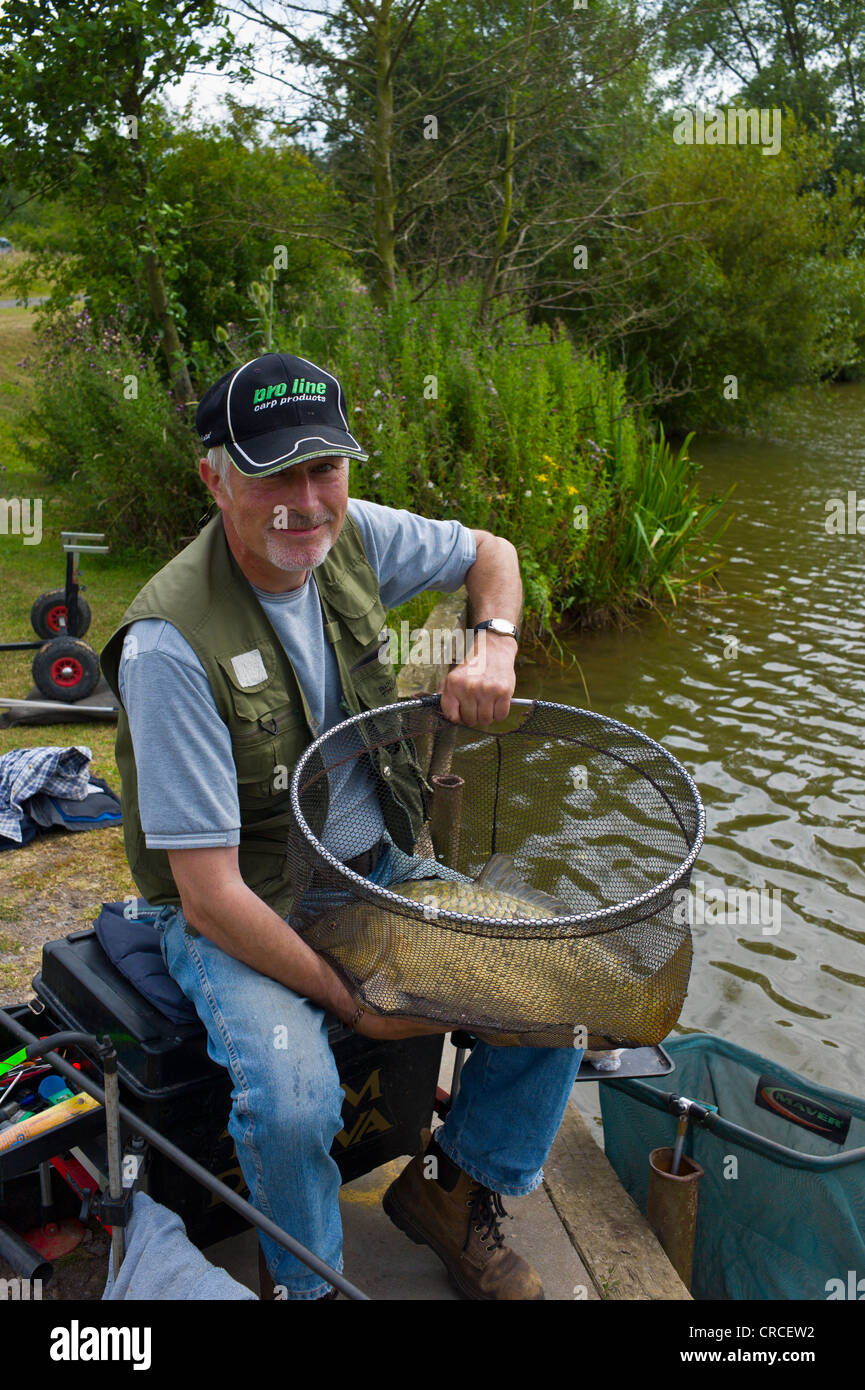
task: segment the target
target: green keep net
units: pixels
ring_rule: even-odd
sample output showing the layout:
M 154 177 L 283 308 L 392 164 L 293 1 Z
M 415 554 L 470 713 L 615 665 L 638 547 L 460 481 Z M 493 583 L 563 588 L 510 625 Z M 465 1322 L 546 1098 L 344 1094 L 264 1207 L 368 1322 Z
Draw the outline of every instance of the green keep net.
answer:
M 865 1297 L 865 1100 L 814 1083 L 768 1059 L 725 1040 L 705 1035 L 693 1035 L 664 1045 L 677 1066 L 673 1075 L 642 1080 L 606 1080 L 600 1089 L 606 1155 L 640 1210 L 646 1211 L 650 1151 L 675 1143 L 676 1115 L 655 1106 L 674 1081 L 674 1093 L 718 1110 L 713 1129 L 690 1124 L 685 1149 L 705 1170 L 700 1180 L 691 1293 L 698 1299 L 763 1300 L 820 1300 Z

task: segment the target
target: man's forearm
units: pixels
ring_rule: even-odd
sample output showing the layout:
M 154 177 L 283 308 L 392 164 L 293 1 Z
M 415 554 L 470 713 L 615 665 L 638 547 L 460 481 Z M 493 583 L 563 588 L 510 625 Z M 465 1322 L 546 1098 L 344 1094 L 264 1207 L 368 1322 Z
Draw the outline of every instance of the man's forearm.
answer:
M 522 613 L 522 588 L 517 550 L 509 541 L 486 532 L 475 531 L 477 549 L 475 561 L 466 574 L 465 585 L 469 600 L 469 625 L 494 617 L 504 618 L 518 626 Z
M 206 899 L 200 897 L 184 904 L 184 913 L 189 923 L 221 949 L 259 972 L 276 980 L 298 994 L 308 998 L 347 1022 L 354 1015 L 355 1007 L 351 994 L 324 960 L 314 952 L 286 922 L 242 882 L 222 886 Z
M 227 954 L 332 1013 L 348 1024 L 358 1012 L 353 996 L 326 961 L 311 950 L 296 933 L 244 883 L 238 872 L 237 847 L 167 850 L 172 873 L 179 888 L 183 910 L 189 924 Z M 375 1039 L 393 1039 L 447 1032 L 451 1026 L 413 1018 L 379 1017 L 373 1011 L 361 1011 L 354 1031 Z
M 466 659 L 449 670 L 441 686 L 441 709 L 446 718 L 472 726 L 486 726 L 507 716 L 515 685 L 514 663 L 518 645 L 512 636 L 483 630 Z M 466 575 L 465 584 L 469 599 L 469 626 L 494 618 L 503 618 L 518 627 L 521 615 L 522 593 L 517 552 L 511 542 L 481 531 L 474 533 L 477 547 L 476 559 Z

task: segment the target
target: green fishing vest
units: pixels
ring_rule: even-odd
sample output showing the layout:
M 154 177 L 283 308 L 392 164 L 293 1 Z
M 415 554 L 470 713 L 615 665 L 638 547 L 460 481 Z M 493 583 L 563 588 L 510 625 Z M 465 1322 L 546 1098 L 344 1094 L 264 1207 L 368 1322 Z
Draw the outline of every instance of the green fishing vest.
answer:
M 115 749 L 121 779 L 125 846 L 132 876 L 142 896 L 153 905 L 181 903 L 165 850 L 147 848 L 139 814 L 136 764 L 128 720 L 119 698 L 118 675 L 125 629 L 137 619 L 160 618 L 172 623 L 189 643 L 204 667 L 218 712 L 230 731 L 241 818 L 238 867 L 246 884 L 284 918 L 293 902 L 286 841 L 293 822 L 288 788 L 295 763 L 314 738 L 309 707 L 284 648 L 227 543 L 220 512 L 197 537 L 149 581 L 133 601 L 99 656 L 106 680 L 121 704 Z M 360 531 L 347 514 L 340 535 L 324 561 L 313 572 L 322 605 L 326 637 L 333 647 L 341 680 L 346 717 L 398 700 L 393 668 L 376 657 L 386 617 L 376 574 L 368 562 Z M 368 754 L 381 774 L 375 781 L 387 830 L 398 846 L 411 854 L 429 807 L 429 789 L 418 766 L 412 741 L 400 739 Z M 326 796 L 312 831 L 319 835 L 326 815 Z M 263 666 L 265 678 L 248 684 Z

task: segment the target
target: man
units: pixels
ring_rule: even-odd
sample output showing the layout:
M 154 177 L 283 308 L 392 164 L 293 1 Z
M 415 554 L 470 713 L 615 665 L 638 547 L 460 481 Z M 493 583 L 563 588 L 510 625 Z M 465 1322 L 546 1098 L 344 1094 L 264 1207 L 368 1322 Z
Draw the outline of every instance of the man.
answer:
M 103 670 L 122 703 L 117 742 L 128 858 L 140 893 L 158 906 L 165 963 L 207 1027 L 209 1056 L 230 1070 L 235 1085 L 229 1126 L 253 1203 L 331 1265 L 342 1270 L 338 1169 L 329 1151 L 340 1126 L 341 1090 L 327 1038 L 326 1011 L 370 1037 L 386 1039 L 446 1031 L 439 1026 L 364 1014 L 331 968 L 287 925 L 293 894 L 286 867 L 288 793 L 272 772 L 292 767 L 310 741 L 352 713 L 396 699 L 392 672 L 363 658 L 375 650 L 387 610 L 428 587 L 451 592 L 466 583 L 472 613 L 487 635 L 483 646 L 448 674 L 440 697 L 446 718 L 481 726 L 506 716 L 513 690 L 521 589 L 516 551 L 504 538 L 348 498 L 348 460 L 368 457 L 349 430 L 343 391 L 335 376 L 307 359 L 272 352 L 225 374 L 201 399 L 196 422 L 209 456 L 198 467 L 220 511 L 200 535 L 143 587 L 102 653 Z M 477 1299 L 542 1299 L 540 1279 L 503 1241 L 501 1195 L 531 1192 L 562 1117 L 582 1053 L 566 1049 L 496 1048 L 479 1042 L 464 1067 L 459 1095 L 442 1129 L 386 1193 L 385 1210 L 412 1239 L 430 1243 L 465 1296 Z M 387 796 L 375 796 L 362 776 L 341 789 L 354 814 L 332 803 L 322 838 L 338 859 L 381 884 L 448 870 L 413 856 L 412 775 L 397 766 Z M 263 1285 L 272 1277 L 293 1300 L 330 1297 L 329 1285 L 262 1235 Z M 273 1048 L 276 1029 L 288 1029 L 289 1048 Z

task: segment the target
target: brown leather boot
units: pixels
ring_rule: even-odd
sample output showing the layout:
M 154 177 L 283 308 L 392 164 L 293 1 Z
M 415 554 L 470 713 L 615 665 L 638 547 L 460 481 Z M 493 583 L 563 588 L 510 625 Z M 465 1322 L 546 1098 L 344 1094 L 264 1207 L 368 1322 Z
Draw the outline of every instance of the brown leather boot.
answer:
M 544 1300 L 543 1285 L 535 1270 L 515 1252 L 506 1248 L 498 1222 L 506 1214 L 499 1196 L 462 1171 L 430 1140 L 386 1191 L 382 1206 L 392 1222 L 416 1243 L 429 1245 L 442 1260 L 454 1285 L 465 1298 L 476 1300 Z M 438 1178 L 424 1176 L 432 1156 L 437 1160 Z

